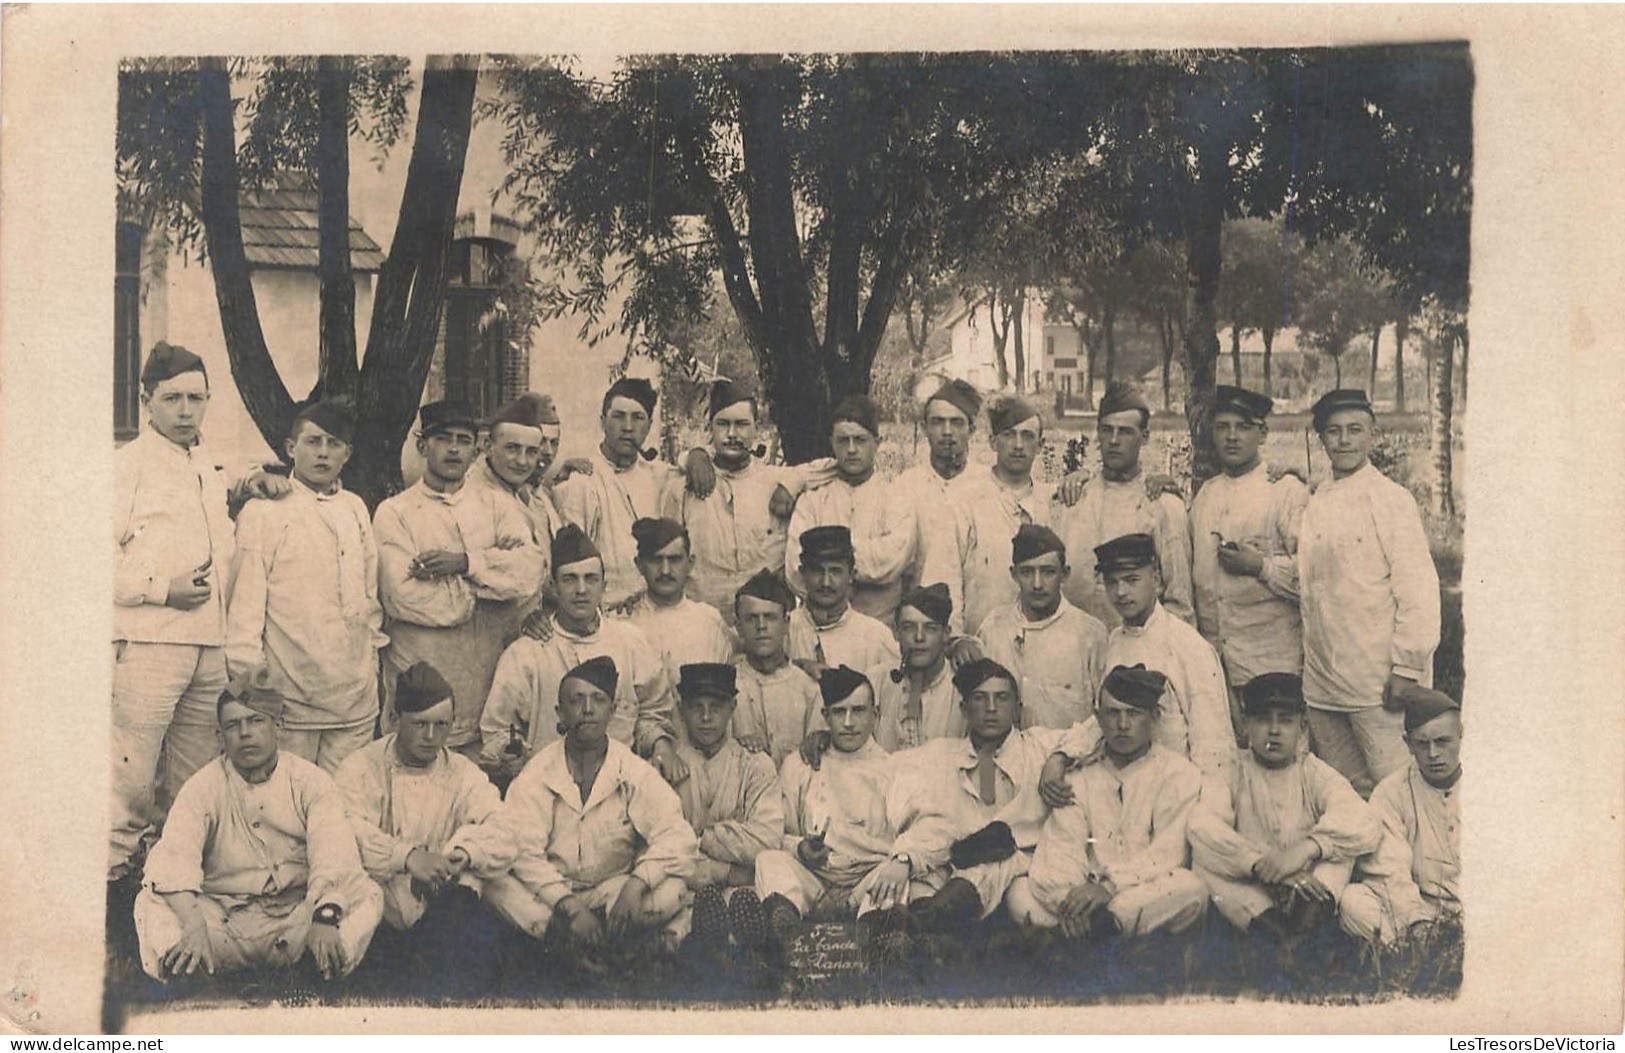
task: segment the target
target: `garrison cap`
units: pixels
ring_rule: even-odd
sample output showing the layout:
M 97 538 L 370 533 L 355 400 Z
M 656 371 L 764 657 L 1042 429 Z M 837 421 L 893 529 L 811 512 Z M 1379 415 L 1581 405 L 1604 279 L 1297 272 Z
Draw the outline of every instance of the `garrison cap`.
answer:
M 844 421 L 856 423 L 874 435 L 879 437 L 879 409 L 875 402 L 866 395 L 855 394 L 846 396 L 832 411 L 832 424 Z
M 611 698 L 615 696 L 619 675 L 613 659 L 604 654 L 587 660 L 573 667 L 560 680 L 560 692 L 562 696 L 563 681 L 574 679 L 589 684 L 598 688 Z
M 641 518 L 632 523 L 631 532 L 637 545 L 637 558 L 642 559 L 649 559 L 676 540 L 681 539 L 687 541 L 688 535 L 686 528 L 681 523 L 669 518 Z
M 609 403 L 616 397 L 625 397 L 637 402 L 648 413 L 652 415 L 657 399 L 657 392 L 649 380 L 638 377 L 623 377 L 612 384 L 607 391 L 604 400 L 604 407 L 607 411 Z
M 1065 563 L 1066 551 L 1065 544 L 1055 532 L 1048 527 L 1037 524 L 1022 524 L 1012 540 L 1012 565 L 1017 565 L 1052 552 L 1059 553 Z
M 954 673 L 952 680 L 956 689 L 962 697 L 968 699 L 974 690 L 990 679 L 1001 678 L 1008 680 L 1019 695 L 1019 684 L 1016 677 L 1005 666 L 990 658 L 984 657 L 969 661 Z
M 836 704 L 848 698 L 857 691 L 860 686 L 869 686 L 872 702 L 875 697 L 873 686 L 866 676 L 844 665 L 824 669 L 819 676 L 819 690 L 825 707 Z
M 1042 419 L 1039 409 L 1030 402 L 1015 395 L 999 400 L 989 408 L 989 424 L 991 433 L 997 435 L 1029 419 L 1036 417 Z
M 983 400 L 974 387 L 964 380 L 954 378 L 945 381 L 934 393 L 927 398 L 925 405 L 933 401 L 944 401 L 959 409 L 973 424 L 980 411 Z
M 426 661 L 418 661 L 397 676 L 394 706 L 397 713 L 409 713 L 422 711 L 453 697 L 453 689 L 436 669 Z
M 1131 666 L 1118 665 L 1109 671 L 1102 683 L 1101 692 L 1119 702 L 1139 709 L 1152 710 L 1157 708 L 1167 686 L 1167 677 L 1159 671 L 1147 669 L 1142 662 Z
M 203 373 L 207 382 L 207 371 L 203 361 L 198 355 L 183 347 L 160 341 L 153 346 L 143 366 L 140 378 L 143 388 L 150 392 L 160 383 L 186 372 L 195 371 Z
M 720 411 L 742 402 L 750 401 L 754 404 L 754 395 L 729 379 L 720 379 L 712 383 L 709 392 L 707 420 L 714 418 Z
M 735 602 L 741 597 L 748 596 L 776 603 L 787 612 L 794 609 L 797 604 L 796 597 L 781 574 L 764 567 L 746 581 L 735 593 Z
M 217 718 L 221 706 L 229 702 L 235 702 L 274 720 L 282 718 L 285 707 L 285 697 L 279 689 L 275 687 L 269 670 L 263 666 L 234 676 L 222 691 L 217 702 Z
M 348 444 L 353 442 L 355 421 L 353 409 L 348 399 L 332 398 L 313 403 L 300 410 L 295 417 L 289 435 L 296 434 L 302 422 L 309 421 L 328 434 Z
M 1439 691 L 1417 685 L 1403 687 L 1401 698 L 1405 705 L 1404 726 L 1406 733 L 1411 732 L 1448 712 L 1459 712 L 1461 707 L 1453 698 Z
M 946 627 L 952 614 L 953 606 L 947 584 L 938 582 L 927 586 L 918 586 L 914 588 L 902 598 L 900 606 L 912 607 L 936 624 Z
M 1140 410 L 1148 417 L 1152 411 L 1149 403 L 1138 387 L 1125 381 L 1114 381 L 1108 385 L 1099 402 L 1097 419 L 1128 410 Z
M 602 559 L 601 553 L 580 527 L 572 523 L 567 523 L 558 530 L 553 539 L 550 550 L 551 567 L 555 574 L 563 567 L 592 558 Z
M 498 424 L 507 423 L 528 427 L 539 428 L 544 425 L 558 425 L 559 419 L 551 397 L 535 392 L 527 392 L 498 409 L 491 421 L 493 427 Z

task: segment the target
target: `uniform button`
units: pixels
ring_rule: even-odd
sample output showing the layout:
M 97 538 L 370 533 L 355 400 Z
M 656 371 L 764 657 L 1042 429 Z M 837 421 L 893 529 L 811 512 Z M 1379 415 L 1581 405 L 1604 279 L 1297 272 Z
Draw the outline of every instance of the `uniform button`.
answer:
M 251 826 L 256 829 L 260 828 L 261 824 L 258 820 L 251 822 Z

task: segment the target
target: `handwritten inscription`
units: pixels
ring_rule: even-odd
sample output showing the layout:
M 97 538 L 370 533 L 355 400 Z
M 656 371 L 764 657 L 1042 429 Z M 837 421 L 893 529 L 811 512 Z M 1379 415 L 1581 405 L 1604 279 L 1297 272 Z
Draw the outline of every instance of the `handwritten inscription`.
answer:
M 795 938 L 789 950 L 789 963 L 805 981 L 821 981 L 838 977 L 862 974 L 865 970 L 862 950 L 848 925 L 827 923 L 821 923 L 810 926 Z

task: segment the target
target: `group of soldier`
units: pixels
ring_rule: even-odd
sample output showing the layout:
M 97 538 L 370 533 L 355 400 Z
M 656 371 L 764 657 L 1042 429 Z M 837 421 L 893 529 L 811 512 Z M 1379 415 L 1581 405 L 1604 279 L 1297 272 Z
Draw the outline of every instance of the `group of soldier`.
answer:
M 584 970 L 602 969 L 610 952 L 781 955 L 809 921 L 855 919 L 860 943 L 885 961 L 998 925 L 1080 960 L 1145 938 L 1178 939 L 1212 910 L 1237 930 L 1282 943 L 1333 925 L 1376 948 L 1458 920 L 1460 706 L 1428 686 L 1440 629 L 1438 581 L 1413 499 L 1369 463 L 1376 419 L 1363 391 L 1330 391 L 1312 411 L 1333 474 L 1314 491 L 1262 462 L 1271 399 L 1220 386 L 1212 436 L 1220 468 L 1187 509 L 1172 482 L 1141 467 L 1152 411 L 1132 386 L 1112 384 L 1098 407 L 1099 474 L 1034 479 L 1044 440 L 1043 414 L 1019 397 L 990 406 L 964 381 L 946 381 L 919 410 L 931 458 L 890 479 L 877 472 L 878 408 L 857 396 L 834 409 L 828 459 L 793 467 L 764 461 L 757 399 L 727 380 L 709 392 L 709 442 L 671 466 L 644 449 L 657 396 L 647 380 L 617 380 L 602 398 L 602 440 L 590 457 L 556 462 L 562 425 L 549 397 L 528 393 L 484 420 L 455 400 L 423 405 L 416 432 L 422 477 L 372 514 L 340 481 L 355 435 L 347 405 L 323 400 L 300 410 L 286 439 L 287 476 L 259 469 L 231 486 L 198 441 L 210 391 L 204 363 L 182 347 L 157 344 L 141 372 L 146 429 L 117 453 L 110 909 L 131 913 L 143 970 L 156 979 L 304 962 L 331 979 L 350 974 L 375 940 L 438 949 L 437 967 L 478 977 L 480 948 L 506 938 Z M 968 456 L 984 418 L 995 459 L 988 469 Z

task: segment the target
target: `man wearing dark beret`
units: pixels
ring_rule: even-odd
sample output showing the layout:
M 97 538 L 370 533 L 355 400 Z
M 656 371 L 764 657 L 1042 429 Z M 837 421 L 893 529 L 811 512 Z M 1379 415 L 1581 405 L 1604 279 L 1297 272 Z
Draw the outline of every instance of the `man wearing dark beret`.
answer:
M 735 595 L 735 624 L 743 652 L 735 662 L 739 698 L 733 721 L 734 736 L 746 749 L 767 754 L 776 769 L 801 745 L 820 707 L 818 685 L 801 666 L 791 660 L 788 651 L 790 617 L 797 600 L 779 572 L 762 568 L 741 586 Z
M 1207 887 L 1191 870 L 1186 828 L 1201 791 L 1201 775 L 1193 764 L 1154 741 L 1154 726 L 1160 715 L 1166 680 L 1160 673 L 1142 668 L 1117 666 L 1106 676 L 1094 711 L 1103 736 L 1102 748 L 1066 777 L 1077 804 L 1051 811 L 1039 835 L 1028 878 L 1017 878 L 1006 897 L 1012 917 L 1025 927 L 1058 928 L 1069 940 L 1117 934 L 1134 939 L 1155 932 L 1181 933 L 1203 917 L 1208 899 Z
M 690 599 L 686 594 L 692 564 L 689 534 L 679 521 L 667 518 L 637 520 L 633 525 L 638 568 L 647 586 L 644 595 L 630 606 L 627 618 L 640 629 L 662 656 L 671 682 L 677 682 L 679 667 L 691 663 L 731 663 L 734 653 L 734 641 L 721 615 L 712 606 Z
M 1193 578 L 1197 628 L 1221 655 L 1232 700 L 1242 684 L 1264 672 L 1302 672 L 1302 626 L 1298 602 L 1297 559 L 1300 523 L 1309 496 L 1306 486 L 1292 474 L 1273 481 L 1259 453 L 1268 433 L 1267 417 L 1274 404 L 1267 395 L 1221 384 L 1217 390 L 1213 424 L 1213 443 L 1222 473 L 1206 481 L 1193 501 L 1190 516 L 1193 551 Z
M 1012 565 L 1009 572 L 1019 591 L 1015 602 L 992 611 L 976 634 L 984 654 L 1009 668 L 1019 678 L 1024 717 L 1029 726 L 1068 727 L 1089 715 L 1101 679 L 1108 634 L 1103 624 L 1065 599 L 1064 588 L 1072 573 L 1063 541 L 1048 527 L 1023 523 L 1012 540 Z
M 908 749 L 934 738 L 958 738 L 964 736 L 965 726 L 947 655 L 952 608 L 949 590 L 943 582 L 913 588 L 904 598 L 896 613 L 896 636 L 902 652 L 902 664 L 896 669 L 871 671 L 878 689 L 879 721 L 875 729 L 875 739 L 887 752 Z
M 1057 517 L 1054 527 L 1072 553 L 1086 552 L 1112 538 L 1131 533 L 1144 533 L 1154 537 L 1162 573 L 1161 602 L 1173 615 L 1188 622 L 1194 621 L 1191 579 L 1191 542 L 1184 503 L 1177 495 L 1166 492 L 1158 480 L 1147 480 L 1141 461 L 1143 447 L 1150 437 L 1150 406 L 1137 388 L 1124 382 L 1113 382 L 1102 395 L 1097 418 L 1096 436 L 1102 471 L 1086 485 L 1080 501 Z M 1065 589 L 1068 600 L 1111 627 L 1120 619 L 1094 575 L 1072 575 Z
M 765 463 L 759 444 L 761 422 L 759 401 L 742 387 L 727 379 L 713 383 L 709 398 L 710 457 L 715 469 L 714 489 L 706 492 L 671 481 L 662 503 L 663 513 L 687 526 L 693 563 L 689 587 L 692 598 L 715 607 L 731 627 L 734 618 L 733 599 L 739 587 L 761 567 L 784 568 L 788 523 L 799 495 L 811 487 L 827 484 L 833 477 L 833 460 L 825 458 L 795 466 Z
M 613 659 L 599 654 L 567 669 L 558 684 L 554 717 L 558 738 L 541 750 L 510 785 L 504 804 L 491 820 L 517 850 L 510 874 L 486 884 L 486 901 L 522 931 L 572 957 L 582 968 L 602 973 L 606 944 L 647 952 L 675 950 L 686 887 L 697 860 L 697 844 L 677 796 L 658 771 L 610 735 L 620 677 Z
M 815 677 L 821 669 L 843 664 L 855 669 L 896 668 L 900 655 L 896 637 L 889 625 L 854 608 L 851 601 L 856 577 L 856 556 L 851 531 L 845 525 L 826 525 L 809 528 L 797 538 L 798 578 L 805 591 L 806 605 L 791 613 L 788 646 L 790 657 Z
M 500 876 L 511 853 L 502 833 L 488 821 L 501 805 L 499 791 L 471 760 L 444 747 L 453 714 L 451 686 L 427 663 L 418 663 L 399 676 L 394 694 L 398 717 L 396 730 L 347 757 L 336 774 L 365 870 L 383 891 L 385 929 L 377 937 L 421 961 L 431 956 L 445 969 L 441 979 L 472 995 L 495 978 L 494 917 L 478 898 L 485 879 Z M 392 932 L 415 931 L 413 940 L 390 940 Z
M 1417 687 L 1406 692 L 1405 737 L 1413 762 L 1384 779 L 1375 789 L 1369 802 L 1385 828 L 1380 850 L 1360 860 L 1358 868 L 1362 881 L 1349 885 L 1340 904 L 1343 930 L 1359 938 L 1388 945 L 1438 923 L 1459 924 L 1463 909 L 1460 894 L 1460 846 L 1462 823 L 1460 800 L 1462 719 L 1459 704 L 1439 691 Z
M 968 733 L 956 739 L 932 739 L 905 755 L 888 807 L 900 830 L 896 849 L 908 862 L 912 878 L 938 889 L 934 895 L 913 905 L 921 929 L 941 935 L 964 935 L 965 927 L 997 910 L 1013 880 L 1026 873 L 1049 804 L 1040 791 L 1040 780 L 1052 774 L 1058 779 L 1066 758 L 1080 760 L 1099 744 L 1093 722 L 1066 729 L 1022 728 L 1020 691 L 1015 674 L 992 659 L 981 658 L 965 663 L 953 676 Z
M 423 476 L 407 490 L 379 504 L 373 520 L 379 551 L 379 592 L 386 616 L 389 644 L 383 652 L 385 727 L 394 727 L 390 697 L 399 675 L 421 660 L 430 663 L 453 686 L 455 714 L 446 745 L 471 757 L 480 752 L 480 720 L 503 647 L 542 589 L 545 560 L 526 512 L 515 500 L 487 489 L 465 485 L 477 451 L 478 419 L 472 407 L 458 400 L 443 400 L 421 406 L 417 449 L 424 459 Z
M 112 676 L 111 724 L 112 756 L 108 878 L 122 894 L 135 895 L 128 883 L 131 859 L 188 777 L 218 754 L 214 703 L 229 679 L 226 661 L 226 585 L 235 547 L 229 504 L 249 496 L 283 497 L 293 485 L 278 476 L 257 471 L 232 488 L 200 438 L 211 394 L 204 361 L 183 347 L 160 342 L 153 347 L 141 371 L 140 401 L 145 421 L 141 434 L 115 452 L 113 642 L 117 655 Z
M 389 642 L 382 632 L 383 611 L 378 598 L 378 552 L 368 511 L 361 499 L 343 489 L 340 475 L 351 454 L 355 419 L 347 402 L 328 400 L 311 404 L 296 415 L 285 447 L 292 466 L 293 493 L 279 501 L 250 501 L 238 515 L 226 644 L 227 670 L 234 674 L 265 666 L 287 702 L 280 746 L 333 774 L 347 755 L 371 742 L 378 713 L 378 649 Z
M 767 755 L 747 751 L 729 735 L 737 700 L 735 667 L 728 663 L 698 662 L 680 666 L 678 711 L 685 735 L 677 747 L 690 775 L 676 786 L 684 817 L 699 838 L 699 860 L 687 882 L 693 898 L 693 939 L 713 950 L 721 949 L 731 934 L 742 948 L 761 947 L 767 937 L 756 887 L 756 861 L 763 852 L 779 848 L 784 835 L 783 799 L 776 770 Z
M 1208 777 L 1222 781 L 1235 756 L 1236 733 L 1231 719 L 1222 666 L 1214 648 L 1188 623 L 1172 616 L 1157 599 L 1160 577 L 1155 538 L 1145 534 L 1130 534 L 1110 540 L 1095 549 L 1096 569 L 1122 622 L 1108 636 L 1105 665 L 1143 665 L 1168 677 L 1170 699 L 1157 726 L 1158 740 L 1172 751 L 1189 758 Z
M 1316 750 L 1363 793 L 1406 764 L 1400 697 L 1409 686 L 1431 684 L 1433 661 L 1441 630 L 1439 581 L 1416 503 L 1409 491 L 1386 477 L 1368 461 L 1376 435 L 1374 414 L 1363 390 L 1339 389 L 1324 395 L 1312 409 L 1316 430 L 1331 462 L 1332 477 L 1319 485 L 1308 502 L 1300 525 L 1299 580 L 1304 638 L 1304 687 Z
M 148 856 L 134 914 L 143 971 L 162 982 L 196 973 L 217 974 L 256 968 L 290 969 L 308 952 L 325 980 L 349 975 L 366 952 L 382 914 L 384 895 L 363 869 L 342 794 L 328 774 L 296 755 L 279 752 L 277 741 L 285 702 L 264 669 L 236 676 L 217 697 L 216 714 L 223 754 L 198 770 L 177 794 L 161 837 Z
M 605 569 L 599 550 L 578 526 L 567 522 L 555 536 L 551 553 L 552 590 L 558 601 L 545 635 L 521 635 L 503 651 L 494 676 L 481 725 L 483 744 L 478 764 L 493 775 L 511 777 L 559 734 L 552 712 L 562 680 L 568 671 L 589 658 L 607 658 L 618 671 L 608 735 L 647 758 L 675 784 L 687 774 L 675 750 L 675 685 L 660 654 L 642 630 L 626 619 L 606 617 L 603 611 Z
M 1302 678 L 1286 673 L 1267 673 L 1253 679 L 1240 691 L 1249 748 L 1241 751 L 1224 784 L 1208 784 L 1188 829 L 1197 872 L 1212 890 L 1215 909 L 1239 930 L 1264 933 L 1282 940 L 1310 931 L 1332 920 L 1357 858 L 1378 848 L 1383 830 L 1375 812 L 1334 768 L 1300 747 L 1307 730 Z
M 815 527 L 842 526 L 849 530 L 856 560 L 850 603 L 860 612 L 889 625 L 902 594 L 905 574 L 914 566 L 918 528 L 913 503 L 900 499 L 890 479 L 876 473 L 875 460 L 880 440 L 877 405 L 866 396 L 852 394 L 835 407 L 829 442 L 835 454 L 836 481 L 806 493 L 797 501 L 790 523 L 785 569 L 792 584 L 798 584 L 802 557 L 800 542 L 802 534 Z

